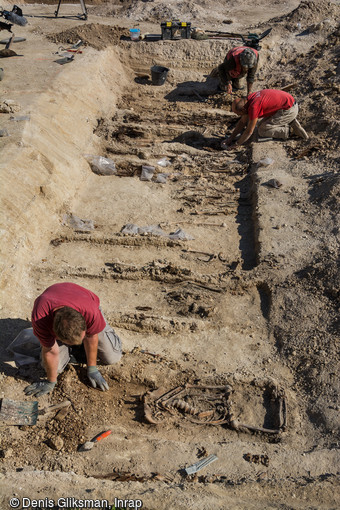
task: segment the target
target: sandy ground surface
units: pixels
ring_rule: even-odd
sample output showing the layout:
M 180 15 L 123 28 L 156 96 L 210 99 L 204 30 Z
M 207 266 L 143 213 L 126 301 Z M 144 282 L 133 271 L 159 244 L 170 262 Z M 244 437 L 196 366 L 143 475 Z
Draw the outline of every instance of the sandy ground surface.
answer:
M 39 508 L 79 508 L 82 503 L 65 498 L 115 503 L 115 498 L 126 499 L 125 508 L 138 508 L 131 500 L 141 500 L 145 509 L 334 509 L 339 507 L 339 403 L 337 340 L 339 336 L 339 63 L 339 1 L 259 1 L 255 4 L 245 1 L 154 1 L 112 2 L 88 5 L 88 20 L 79 20 L 80 4 L 61 5 L 59 18 L 54 18 L 55 5 L 21 4 L 28 26 L 14 26 L 15 35 L 27 39 L 11 46 L 19 56 L 0 59 L 4 74 L 1 84 L 0 128 L 9 134 L 0 138 L 2 267 L 0 332 L 1 398 L 32 401 L 22 393 L 26 385 L 44 373 L 36 364 L 17 368 L 7 347 L 21 330 L 28 327 L 34 298 L 53 282 L 72 281 L 93 290 L 100 298 L 105 315 L 123 340 L 124 355 L 118 366 L 102 367 L 111 388 L 105 394 L 88 387 L 84 365 L 69 364 L 53 393 L 39 400 L 39 408 L 68 399 L 72 404 L 64 418 L 40 413 L 36 426 L 1 426 L 1 509 L 9 508 L 10 498 L 19 498 L 19 507 L 35 507 L 23 498 L 40 499 Z M 142 34 L 160 34 L 160 21 L 180 19 L 204 30 L 240 33 L 260 33 L 272 26 L 272 33 L 263 40 L 255 90 L 293 85 L 291 92 L 300 105 L 299 118 L 310 136 L 308 142 L 294 137 L 285 142 L 255 142 L 233 153 L 220 150 L 220 142 L 236 123 L 228 95 L 218 92 L 218 82 L 208 75 L 238 41 L 234 39 L 130 41 L 129 28 L 140 28 Z M 179 386 L 183 389 L 181 405 L 158 407 L 147 393 L 163 387 L 166 392 Z M 92 171 L 85 155 L 104 156 L 115 161 L 116 175 L 98 175 Z M 219 458 L 196 475 L 187 476 L 183 469 L 213 453 Z M 78 452 L 79 445 L 109 427 L 113 433 L 88 452 Z M 152 85 L 150 69 L 155 64 L 170 68 L 163 86 Z M 228 386 L 228 423 L 209 423 L 211 415 L 222 422 L 226 394 L 199 386 Z M 279 431 L 272 434 L 234 428 L 231 415 L 241 423 Z M 81 38 L 84 43 L 72 61 L 61 65 L 66 51 Z M 127 225 L 153 228 L 153 233 L 130 234 L 122 229 Z M 143 164 L 156 168 L 151 181 L 140 180 Z M 90 221 L 90 227 L 70 223 L 71 216 Z M 144 399 L 150 404 L 152 424 L 145 415 Z M 273 160 L 268 167 L 258 163 L 267 157 Z M 171 235 L 179 229 L 188 239 Z M 280 182 L 277 188 L 270 186 L 272 178 Z

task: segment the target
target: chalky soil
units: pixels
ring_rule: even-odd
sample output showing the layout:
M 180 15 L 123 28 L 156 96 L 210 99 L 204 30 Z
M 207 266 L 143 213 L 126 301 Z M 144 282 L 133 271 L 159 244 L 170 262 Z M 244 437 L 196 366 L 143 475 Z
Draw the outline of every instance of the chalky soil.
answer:
M 5 338 L 10 338 L 13 328 L 26 327 L 33 298 L 55 281 L 73 281 L 99 294 L 104 313 L 123 340 L 124 355 L 118 366 L 100 368 L 111 386 L 105 394 L 88 387 L 83 366 L 71 364 L 60 377 L 56 391 L 42 404 L 71 400 L 71 406 L 64 416 L 40 416 L 36 427 L 6 427 L 2 442 L 5 504 L 14 490 L 5 478 L 14 480 L 22 497 L 29 488 L 38 498 L 43 485 L 52 498 L 90 495 L 92 499 L 141 498 L 145 508 L 336 508 L 336 452 L 333 433 L 336 428 L 335 339 L 337 280 L 335 258 L 339 179 L 336 174 L 334 147 L 318 142 L 319 161 L 313 139 L 306 148 L 297 139 L 282 143 L 267 142 L 229 153 L 220 149 L 220 143 L 234 122 L 229 99 L 217 93 L 217 82 L 207 76 L 230 48 L 229 40 L 136 42 L 118 39 L 130 26 L 130 18 L 123 18 L 121 29 L 97 31 L 102 18 L 93 16 L 94 20 L 75 29 L 72 21 L 66 20 L 67 38 L 87 38 L 89 47 L 58 75 L 54 91 L 40 98 L 22 135 L 25 158 L 11 153 L 16 168 L 26 168 L 25 179 L 34 179 L 34 200 L 29 200 L 27 188 L 21 193 L 25 214 L 14 222 L 16 199 L 11 202 L 7 238 L 11 263 L 6 262 L 4 287 L 8 295 L 3 313 Z M 318 30 L 305 39 L 295 37 L 296 17 L 309 11 L 312 20 L 323 17 L 314 2 L 275 20 L 282 44 L 270 40 L 262 46 L 263 68 L 258 88 L 282 86 L 295 79 L 295 64 L 276 66 L 292 52 L 316 58 L 321 70 L 334 56 Z M 145 396 L 163 388 L 165 392 L 191 385 L 232 387 L 228 400 L 214 401 L 210 392 L 178 396 L 176 405 L 151 407 L 153 423 L 145 418 Z M 5 372 L 5 395 L 17 399 L 31 372 Z M 93 174 L 85 154 L 101 155 L 115 162 L 115 175 Z M 171 69 L 163 86 L 152 86 L 149 69 L 156 63 Z M 327 77 L 321 84 L 313 74 L 314 90 L 293 93 L 303 105 L 314 104 L 317 87 L 328 87 Z M 213 453 L 219 458 L 195 476 L 186 476 L 184 469 Z M 78 452 L 79 446 L 108 428 L 113 433 L 87 452 Z M 77 95 L 82 77 L 92 71 L 93 80 L 100 74 L 96 94 L 87 82 L 86 97 Z M 151 180 L 141 180 L 142 166 L 155 168 Z M 161 2 L 134 6 L 135 14 L 141 9 L 164 8 Z M 324 119 L 324 132 L 333 129 L 332 118 Z M 306 112 L 306 130 L 313 131 L 312 117 Z M 264 168 L 256 163 L 269 157 L 274 163 Z M 282 184 L 276 189 L 265 184 L 275 178 Z M 207 423 L 212 409 L 220 423 Z M 63 32 L 50 46 L 66 42 Z M 299 72 L 309 74 L 305 57 Z M 15 174 L 8 171 L 8 191 Z M 52 147 L 48 140 L 51 133 L 58 142 Z M 26 180 L 17 179 L 18 193 Z M 271 434 L 257 429 L 281 430 Z M 107 7 L 97 6 L 98 15 Z M 229 412 L 223 420 L 224 404 Z

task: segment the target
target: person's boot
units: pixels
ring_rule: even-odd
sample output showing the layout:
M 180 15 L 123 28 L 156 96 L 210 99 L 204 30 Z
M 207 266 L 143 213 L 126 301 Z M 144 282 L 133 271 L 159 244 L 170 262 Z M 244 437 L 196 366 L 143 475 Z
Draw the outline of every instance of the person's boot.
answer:
M 303 128 L 297 119 L 296 119 L 290 123 L 290 126 L 292 129 L 293 134 L 304 139 L 304 140 L 308 140 L 309 138 L 308 134 L 307 133 Z

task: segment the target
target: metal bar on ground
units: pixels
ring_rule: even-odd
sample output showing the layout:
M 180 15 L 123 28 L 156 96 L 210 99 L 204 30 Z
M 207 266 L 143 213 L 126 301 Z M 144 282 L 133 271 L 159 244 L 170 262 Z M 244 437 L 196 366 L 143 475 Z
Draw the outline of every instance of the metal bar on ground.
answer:
M 193 474 L 197 472 L 211 463 L 218 459 L 218 458 L 215 454 L 211 454 L 206 458 L 186 468 L 185 469 L 185 473 L 186 471 L 187 475 Z

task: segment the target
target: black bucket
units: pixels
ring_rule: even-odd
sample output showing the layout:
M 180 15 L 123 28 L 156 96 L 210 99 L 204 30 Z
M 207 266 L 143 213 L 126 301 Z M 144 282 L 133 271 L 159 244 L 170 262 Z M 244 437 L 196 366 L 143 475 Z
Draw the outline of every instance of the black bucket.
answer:
M 162 85 L 165 83 L 167 75 L 169 71 L 169 69 L 165 67 L 157 65 L 151 67 L 151 69 L 152 85 Z

